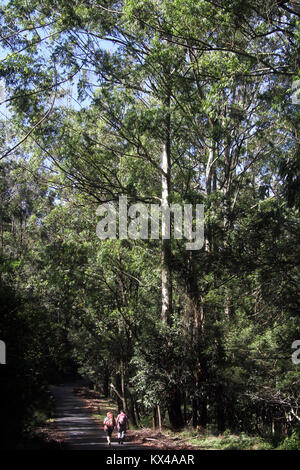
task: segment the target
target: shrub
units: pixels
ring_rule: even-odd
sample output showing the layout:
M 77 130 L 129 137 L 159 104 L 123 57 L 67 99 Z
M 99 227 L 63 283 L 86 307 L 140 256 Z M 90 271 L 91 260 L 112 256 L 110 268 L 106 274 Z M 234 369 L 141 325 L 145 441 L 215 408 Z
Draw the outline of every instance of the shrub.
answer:
M 280 444 L 278 448 L 281 450 L 300 450 L 300 440 L 299 433 L 296 431 L 294 431 L 291 435 L 291 436 L 286 437 L 282 443 Z

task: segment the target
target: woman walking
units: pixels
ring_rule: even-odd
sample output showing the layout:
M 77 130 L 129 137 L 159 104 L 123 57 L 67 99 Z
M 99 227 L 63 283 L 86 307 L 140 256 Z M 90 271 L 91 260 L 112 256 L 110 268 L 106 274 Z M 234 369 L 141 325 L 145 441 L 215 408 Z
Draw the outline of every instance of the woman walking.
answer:
M 117 424 L 118 438 L 118 443 L 123 445 L 124 441 L 127 427 L 128 419 L 125 413 L 124 413 L 122 409 L 117 417 L 117 421 L 116 419 Z
M 112 412 L 107 412 L 107 415 L 104 421 L 104 430 L 106 433 L 107 438 L 107 442 L 110 447 L 111 444 L 111 439 L 112 433 L 115 427 L 116 423 L 114 416 Z

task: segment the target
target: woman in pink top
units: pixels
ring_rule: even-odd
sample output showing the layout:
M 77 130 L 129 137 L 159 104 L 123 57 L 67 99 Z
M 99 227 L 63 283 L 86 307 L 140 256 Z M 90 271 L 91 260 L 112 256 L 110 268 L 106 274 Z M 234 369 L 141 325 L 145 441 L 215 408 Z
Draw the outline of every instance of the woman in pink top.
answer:
M 124 441 L 127 427 L 128 419 L 125 413 L 124 413 L 122 409 L 117 417 L 116 421 L 117 425 L 118 437 L 118 443 L 123 445 Z

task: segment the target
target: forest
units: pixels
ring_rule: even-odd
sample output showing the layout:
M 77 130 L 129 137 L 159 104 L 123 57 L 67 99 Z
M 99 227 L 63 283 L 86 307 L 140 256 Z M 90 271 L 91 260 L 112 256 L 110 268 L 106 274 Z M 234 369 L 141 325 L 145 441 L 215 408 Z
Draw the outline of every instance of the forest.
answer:
M 300 1 L 270 0 L 4 0 L 0 6 L 0 208 L 1 375 L 0 396 L 1 448 L 17 448 L 24 435 L 48 411 L 47 386 L 75 377 L 83 377 L 105 396 L 114 396 L 129 415 L 131 426 L 162 425 L 177 430 L 187 427 L 221 434 L 226 431 L 276 437 L 279 441 L 295 436 L 300 450 L 300 295 L 300 140 Z M 173 206 L 204 207 L 203 238 L 200 249 L 188 247 L 185 237 L 162 237 L 163 221 L 156 237 L 139 237 L 142 208 Z M 96 228 L 105 223 L 103 205 L 118 209 L 120 198 L 128 202 L 127 220 L 115 219 L 116 233 L 100 238 Z M 171 229 L 183 222 L 171 213 Z M 125 231 L 131 219 L 131 236 Z

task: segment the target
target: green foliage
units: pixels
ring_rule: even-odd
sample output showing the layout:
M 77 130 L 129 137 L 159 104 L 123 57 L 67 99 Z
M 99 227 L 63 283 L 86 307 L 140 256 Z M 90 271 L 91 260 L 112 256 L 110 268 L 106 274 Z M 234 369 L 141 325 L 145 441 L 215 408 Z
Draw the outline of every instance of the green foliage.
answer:
M 300 443 L 299 432 L 295 431 L 291 434 L 291 435 L 285 438 L 278 448 L 280 450 L 300 450 Z
M 41 385 L 79 371 L 107 395 L 111 382 L 129 409 L 132 421 L 144 422 L 159 404 L 164 423 L 187 422 L 199 427 L 208 425 L 221 432 L 228 427 L 223 437 L 202 443 L 217 448 L 251 448 L 258 444 L 254 438 L 230 433 L 247 433 L 286 432 L 298 419 L 299 370 L 291 360 L 291 343 L 299 337 L 299 174 L 298 109 L 291 101 L 291 78 L 299 75 L 297 58 L 299 27 L 294 14 L 285 8 L 285 2 L 164 0 L 91 2 L 12 0 L 1 6 L 0 37 L 4 55 L 0 69 L 6 87 L 8 116 L 1 124 L 1 148 L 5 159 L 1 160 L 1 292 L 4 302 L 1 334 L 9 346 L 13 358 L 2 394 L 14 397 L 17 404 L 9 437 L 20 436 L 29 423 L 39 422 Z M 96 235 L 96 207 L 103 202 L 117 202 L 120 195 L 127 195 L 129 203 L 156 203 L 161 200 L 162 178 L 168 179 L 168 202 L 205 204 L 205 248 L 188 253 L 182 240 L 171 240 L 166 263 L 173 295 L 168 320 L 162 322 L 161 257 L 163 249 L 160 240 L 99 240 Z M 161 159 L 163 148 L 168 154 L 166 175 L 162 172 Z M 294 433 L 282 445 L 297 445 Z M 73 97 L 67 98 L 67 84 Z

